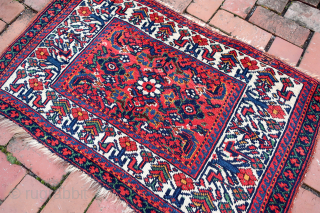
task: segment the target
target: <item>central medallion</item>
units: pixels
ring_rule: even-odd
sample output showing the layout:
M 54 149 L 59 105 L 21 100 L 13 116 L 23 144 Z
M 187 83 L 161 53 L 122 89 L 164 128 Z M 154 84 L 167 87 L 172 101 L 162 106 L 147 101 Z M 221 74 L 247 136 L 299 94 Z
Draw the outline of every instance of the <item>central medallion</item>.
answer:
M 113 19 L 94 40 L 63 73 L 53 87 L 61 84 L 63 93 L 89 111 L 110 122 L 138 142 L 146 146 L 151 150 L 191 176 L 195 177 L 205 160 L 212 151 L 223 128 L 227 121 L 234 106 L 243 91 L 245 84 L 220 72 L 192 57 L 146 35 L 136 27 L 117 19 Z

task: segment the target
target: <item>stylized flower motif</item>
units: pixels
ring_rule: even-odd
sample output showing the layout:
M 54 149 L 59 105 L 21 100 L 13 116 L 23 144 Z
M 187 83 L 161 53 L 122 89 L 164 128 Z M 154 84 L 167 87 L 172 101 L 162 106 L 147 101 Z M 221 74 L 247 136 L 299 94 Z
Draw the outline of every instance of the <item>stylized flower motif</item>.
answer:
M 111 84 L 116 83 L 116 80 L 114 79 L 115 78 L 110 75 L 106 75 L 104 76 L 103 76 L 105 80 L 104 84 L 105 83 L 110 83 Z
M 150 16 L 151 21 L 152 21 L 156 23 L 161 23 L 165 20 L 163 20 L 163 16 L 159 16 L 157 13 L 154 13 L 150 14 Z
M 188 98 L 193 99 L 199 99 L 199 97 L 196 93 L 194 89 L 186 89 L 186 96 L 187 94 Z
M 131 194 L 129 192 L 129 191 L 122 186 L 120 186 L 119 191 L 120 189 L 120 194 L 124 196 L 127 195 Z
M 136 84 L 137 86 L 138 91 L 149 98 L 150 97 L 159 97 L 161 93 L 162 90 L 163 92 L 162 85 L 154 79 L 149 77 L 150 78 L 144 77 L 144 78 L 140 78 Z
M 96 166 L 91 166 L 90 168 L 89 166 L 90 173 L 93 174 L 97 172 L 99 172 L 98 168 L 94 167 Z
M 151 152 L 142 151 L 140 154 L 141 156 L 144 160 L 144 161 L 149 162 L 154 162 L 155 160 L 155 159 L 152 154 Z
M 193 36 L 192 38 L 194 42 L 200 46 L 203 46 L 208 45 L 207 39 L 205 38 L 201 38 L 201 36 L 199 35 L 195 35 L 197 36 Z
M 65 155 L 71 155 L 72 153 L 68 148 L 64 148 L 62 151 L 62 154 Z
M 43 90 L 43 83 L 41 81 L 37 81 L 39 80 L 35 78 L 33 79 L 29 79 L 29 83 L 30 87 L 34 90 Z
M 284 111 L 282 110 L 281 106 L 275 105 L 269 105 L 268 109 L 267 110 L 273 118 L 284 119 L 285 114 L 286 115 Z
M 47 142 L 53 146 L 55 146 L 59 144 L 58 140 L 52 140 L 48 139 Z
M 292 81 L 288 78 L 280 78 L 281 81 L 285 86 L 289 87 L 293 87 L 294 86 Z
M 80 164 L 84 164 L 82 163 L 86 162 L 86 158 L 84 157 L 80 158 L 79 156 L 79 158 L 75 158 L 75 161 L 79 163 Z
M 0 109 L 4 110 L 4 109 L 8 108 L 9 105 L 5 104 L 1 104 L 0 107 Z
M 203 84 L 203 82 L 201 78 L 195 75 L 193 75 L 192 79 L 195 84 Z
M 249 167 L 248 169 L 239 169 L 240 172 L 238 173 L 237 174 L 238 177 L 243 186 L 253 186 L 255 185 L 255 181 L 257 180 L 252 171 Z
M 194 100 L 186 99 L 184 100 L 176 100 L 174 103 L 175 105 L 178 109 L 178 113 L 182 115 L 183 119 L 188 119 L 193 120 L 194 118 L 203 119 L 204 117 L 204 113 L 200 110 L 201 106 L 197 104 L 198 103 Z
M 124 63 L 126 63 L 130 62 L 130 59 L 128 55 L 122 55 L 118 58 Z
M 244 67 L 249 69 L 250 70 L 254 70 L 259 68 L 257 65 L 257 61 L 252 60 L 252 61 L 247 57 L 243 58 L 245 59 L 241 59 L 241 62 Z
M 39 59 L 46 60 L 49 55 L 48 50 L 45 48 L 39 48 L 34 52 L 36 53 L 36 57 Z
M 180 36 L 185 37 L 186 36 L 190 36 L 190 34 L 188 30 L 179 30 Z
M 159 134 L 160 134 L 165 137 L 170 136 L 170 131 L 169 130 L 164 128 L 161 128 L 158 130 Z
M 133 201 L 138 207 L 142 207 L 142 201 L 140 200 L 140 196 L 139 198 L 136 194 L 135 199 L 133 199 Z
M 75 23 L 80 21 L 80 17 L 78 16 L 72 16 L 70 17 L 71 23 Z
M 169 93 L 171 94 L 164 94 L 165 102 L 165 104 L 169 106 L 170 105 L 174 103 L 174 99 L 175 97 L 173 92 Z
M 112 178 L 109 173 L 104 173 L 103 178 L 104 180 L 108 180 L 106 181 L 110 183 L 112 182 Z
M 170 112 L 169 117 L 173 120 L 171 121 L 178 122 L 182 123 L 183 121 L 180 115 L 178 115 L 175 113 L 171 113 Z
M 38 60 L 34 59 L 29 59 L 28 62 L 31 67 L 37 67 L 38 63 Z
M 181 173 L 180 174 L 176 174 L 173 176 L 176 184 L 178 186 L 176 187 L 181 187 L 182 190 L 193 190 L 194 188 L 193 182 L 191 178 L 188 178 L 184 175 L 186 174 Z
M 126 81 L 131 80 L 135 79 L 134 78 L 133 73 L 134 75 L 134 71 L 129 71 L 124 74 L 124 78 Z
M 119 75 L 123 75 L 125 72 L 125 71 L 122 67 L 122 63 L 116 58 L 111 58 L 111 57 L 107 59 L 99 59 L 98 62 L 101 66 L 101 68 L 104 72 L 105 74 L 116 75 L 118 73 Z
M 15 111 L 11 111 L 11 113 L 10 117 L 15 118 L 13 117 L 18 117 L 20 115 Z
M 92 13 L 88 7 L 80 7 L 78 10 L 79 15 L 82 16 L 90 16 Z
M 81 108 L 73 108 L 72 111 L 72 115 L 73 117 L 78 119 L 80 121 L 89 119 L 88 113 L 86 111 L 82 111 Z
M 137 151 L 137 147 L 135 142 L 129 139 L 129 137 L 121 137 L 120 139 L 119 137 L 119 142 L 121 147 L 127 149 L 125 150 L 131 152 L 133 151 Z
M 278 123 L 277 121 L 271 119 L 269 120 L 265 120 L 268 127 L 269 128 L 272 130 L 276 130 L 278 131 L 282 129 L 283 127 L 283 122 Z

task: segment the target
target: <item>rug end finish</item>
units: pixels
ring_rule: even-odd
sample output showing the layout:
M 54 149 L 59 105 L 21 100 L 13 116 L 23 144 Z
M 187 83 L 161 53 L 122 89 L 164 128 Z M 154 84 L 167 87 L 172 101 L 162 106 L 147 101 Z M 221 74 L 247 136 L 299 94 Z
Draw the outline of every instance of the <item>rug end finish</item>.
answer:
M 8 130 L 8 134 L 13 134 L 13 139 L 21 140 L 27 146 L 34 148 L 45 155 L 57 165 L 67 167 L 65 172 L 70 174 L 75 172 L 79 172 L 81 173 L 80 177 L 87 183 L 89 184 L 89 190 L 92 190 L 95 194 L 95 199 L 110 199 L 112 203 L 117 204 L 115 205 L 120 205 L 126 209 L 122 213 L 131 213 L 136 212 L 128 206 L 125 201 L 121 200 L 121 198 L 116 195 L 102 186 L 88 175 L 72 165 L 62 159 L 36 140 L 31 136 L 21 127 L 5 117 L 0 115 L 0 128 L 4 127 Z

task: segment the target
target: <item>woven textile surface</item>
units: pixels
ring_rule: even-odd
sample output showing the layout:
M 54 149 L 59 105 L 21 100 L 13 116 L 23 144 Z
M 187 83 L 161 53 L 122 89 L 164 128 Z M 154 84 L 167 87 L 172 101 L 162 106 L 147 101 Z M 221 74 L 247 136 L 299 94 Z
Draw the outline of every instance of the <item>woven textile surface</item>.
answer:
M 246 44 L 212 32 L 189 21 L 180 15 L 152 0 L 57 0 L 48 5 L 31 24 L 0 57 L 0 114 L 24 128 L 37 141 L 59 157 L 87 174 L 102 186 L 116 194 L 137 212 L 183 212 L 187 213 L 214 212 L 288 212 L 314 149 L 320 116 L 320 83 L 312 78 Z

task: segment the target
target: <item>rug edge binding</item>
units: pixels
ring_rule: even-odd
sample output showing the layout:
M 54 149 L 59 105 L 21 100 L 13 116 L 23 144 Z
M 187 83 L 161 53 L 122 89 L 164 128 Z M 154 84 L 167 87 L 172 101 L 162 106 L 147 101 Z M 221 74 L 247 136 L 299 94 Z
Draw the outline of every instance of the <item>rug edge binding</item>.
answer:
M 122 200 L 119 196 L 102 186 L 96 181 L 84 172 L 65 161 L 58 156 L 32 137 L 21 127 L 5 117 L 0 114 L 0 128 L 4 128 L 9 132 L 7 133 L 13 134 L 13 140 L 21 140 L 27 146 L 34 148 L 46 156 L 53 161 L 55 165 L 59 166 L 63 166 L 66 168 L 65 171 L 66 174 L 80 172 L 80 178 L 86 182 L 89 186 L 88 190 L 92 190 L 95 195 L 95 199 L 101 200 L 106 199 L 110 199 L 113 204 L 120 205 L 125 209 L 122 213 L 131 213 L 136 212 L 131 208 L 130 208 L 126 202 Z M 8 142 L 5 146 L 9 143 Z
M 317 131 L 316 136 L 314 140 L 315 140 L 315 144 L 312 151 L 311 155 L 308 162 L 307 163 L 306 167 L 303 173 L 300 181 L 299 186 L 295 191 L 293 196 L 293 199 L 289 207 L 288 208 L 288 213 L 292 213 L 293 208 L 298 195 L 301 190 L 302 186 L 304 182 L 303 182 L 311 168 L 311 164 L 315 157 L 315 154 L 317 150 L 320 146 L 319 142 L 320 144 L 320 126 L 319 124 Z M 314 194 L 313 192 L 310 193 Z

